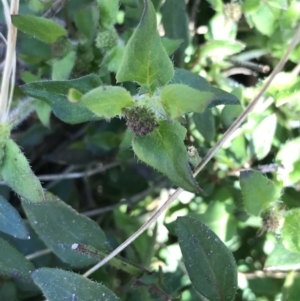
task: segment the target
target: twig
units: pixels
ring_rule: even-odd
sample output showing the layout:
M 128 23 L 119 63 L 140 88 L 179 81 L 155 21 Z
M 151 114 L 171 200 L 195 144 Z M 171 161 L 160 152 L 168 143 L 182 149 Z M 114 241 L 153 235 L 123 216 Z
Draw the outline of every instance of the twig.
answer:
M 58 0 L 54 2 L 51 6 L 43 15 L 43 17 L 47 18 L 51 18 L 52 17 L 60 10 L 61 10 L 61 9 L 63 5 L 65 0 Z
M 36 258 L 42 256 L 49 254 L 52 252 L 50 249 L 42 249 L 44 250 L 40 250 L 35 252 L 31 254 L 26 256 L 26 259 L 31 260 Z
M 69 179 L 73 179 L 86 177 L 90 177 L 94 175 L 105 171 L 111 168 L 118 166 L 121 163 L 115 162 L 105 165 L 101 165 L 101 166 L 91 170 L 82 172 L 66 173 L 67 174 L 59 173 L 61 174 L 41 175 L 37 176 L 39 180 L 44 181 L 56 181 Z M 5 185 L 5 181 L 0 181 L 0 185 Z
M 280 72 L 283 67 L 288 59 L 290 54 L 297 44 L 299 40 L 300 36 L 300 26 L 299 26 L 285 54 L 281 59 L 262 88 L 258 94 L 253 100 L 245 109 L 242 114 L 238 117 L 222 137 L 215 145 L 206 155 L 195 169 L 193 173 L 194 177 L 200 172 L 213 157 L 216 153 L 228 139 L 242 123 L 248 115 L 258 103 L 261 97 L 267 89 L 278 72 Z M 117 255 L 130 244 L 153 224 L 157 219 L 169 206 L 180 194 L 183 190 L 182 188 L 178 188 L 170 197 L 151 217 L 145 224 L 140 227 L 137 231 L 105 258 L 89 270 L 83 275 L 87 277 Z
M 145 197 L 150 194 L 156 189 L 165 185 L 165 181 L 159 181 L 158 183 L 135 195 L 131 197 L 126 200 L 121 201 L 116 204 L 111 205 L 103 208 L 99 208 L 84 212 L 81 214 L 91 217 L 103 214 L 114 210 L 119 207 L 123 205 L 132 205 L 139 201 Z
M 195 1 L 192 8 L 191 12 L 190 23 L 190 29 L 193 35 L 195 34 L 196 30 L 196 19 L 198 11 L 198 8 L 201 2 L 201 0 L 195 0 Z
M 270 67 L 267 65 L 256 64 L 252 62 L 246 61 L 236 60 L 238 59 L 233 58 L 229 58 L 228 61 L 229 62 L 235 66 L 243 67 L 257 72 L 263 73 L 267 73 L 270 71 Z

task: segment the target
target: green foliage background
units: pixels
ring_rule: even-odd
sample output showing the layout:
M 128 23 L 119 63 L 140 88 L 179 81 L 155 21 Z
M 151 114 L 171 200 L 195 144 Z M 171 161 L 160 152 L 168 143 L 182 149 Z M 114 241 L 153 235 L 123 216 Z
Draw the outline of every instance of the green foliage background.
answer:
M 19 28 L 17 50 L 17 78 L 10 124 L 1 125 L 1 176 L 4 181 L 0 187 L 0 300 L 9 301 L 70 300 L 122 300 L 126 301 L 171 300 L 238 300 L 253 301 L 281 300 L 298 301 L 300 277 L 294 271 L 300 268 L 299 190 L 300 186 L 300 130 L 299 79 L 300 44 L 294 49 L 284 70 L 278 74 L 254 111 L 199 175 L 193 180 L 192 170 L 213 146 L 258 92 L 290 43 L 300 19 L 300 3 L 295 0 L 249 0 L 232 2 L 217 0 L 153 0 L 145 11 L 143 0 L 71 0 L 56 10 L 53 1 L 20 1 L 20 14 L 12 17 L 13 24 Z M 177 185 L 186 189 L 157 223 L 137 239 L 109 264 L 93 273 L 90 280 L 80 276 L 135 232 L 168 197 Z M 137 103 L 154 111 L 160 127 L 146 137 L 138 136 L 127 128 L 123 109 L 134 107 Z M 189 155 L 186 149 L 193 146 L 197 155 Z

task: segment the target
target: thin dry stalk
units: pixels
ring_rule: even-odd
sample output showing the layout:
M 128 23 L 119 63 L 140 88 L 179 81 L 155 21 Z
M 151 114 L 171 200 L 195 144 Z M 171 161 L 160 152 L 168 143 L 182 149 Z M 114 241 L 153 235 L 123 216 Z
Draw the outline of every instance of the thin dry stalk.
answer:
M 0 100 L 0 121 L 3 122 L 7 121 L 8 116 L 13 96 L 13 92 L 15 80 L 16 66 L 16 48 L 17 28 L 12 24 L 11 19 L 11 15 L 17 14 L 19 9 L 19 0 L 11 0 L 10 9 L 7 0 L 2 0 L 4 11 L 5 18 L 7 25 L 7 37 L 6 41 L 7 45 L 6 50 L 6 54 L 4 67 L 1 85 Z

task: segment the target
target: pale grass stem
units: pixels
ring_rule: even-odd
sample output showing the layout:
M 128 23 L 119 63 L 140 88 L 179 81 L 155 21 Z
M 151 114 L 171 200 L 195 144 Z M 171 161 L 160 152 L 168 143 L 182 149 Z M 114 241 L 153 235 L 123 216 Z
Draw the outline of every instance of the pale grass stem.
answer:
M 299 41 L 300 39 L 300 26 L 299 26 L 285 54 L 278 63 L 265 83 L 257 95 L 249 104 L 245 109 L 242 114 L 238 117 L 222 137 L 206 155 L 195 169 L 193 173 L 194 177 L 199 173 L 214 156 L 216 153 L 238 128 L 243 122 L 249 114 L 258 103 L 263 95 L 266 91 L 275 77 L 282 69 L 287 61 L 289 56 Z M 147 222 L 143 225 L 131 236 L 106 257 L 93 267 L 86 272 L 83 276 L 87 277 L 105 264 L 117 255 L 129 245 L 153 224 L 158 218 L 170 205 L 179 195 L 183 190 L 182 188 L 178 188 L 163 205 L 153 214 Z
M 16 48 L 17 28 L 12 24 L 11 19 L 11 15 L 18 14 L 19 6 L 19 0 L 11 0 L 10 7 L 6 0 L 1 0 L 4 8 L 4 13 L 7 26 L 6 51 L 5 61 L 4 66 L 1 85 L 0 100 L 0 122 L 6 122 L 8 118 L 10 108 L 13 96 L 13 92 L 15 80 L 16 68 Z

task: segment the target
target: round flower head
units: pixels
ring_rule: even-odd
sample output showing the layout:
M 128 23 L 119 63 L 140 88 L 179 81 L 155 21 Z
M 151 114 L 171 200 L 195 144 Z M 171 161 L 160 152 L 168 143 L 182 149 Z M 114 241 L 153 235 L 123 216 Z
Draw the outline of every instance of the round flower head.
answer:
M 158 127 L 158 125 L 155 118 L 154 112 L 149 109 L 150 108 L 144 107 L 140 107 L 136 107 L 123 109 L 123 112 L 127 120 L 126 124 L 134 134 L 141 136 L 145 136 L 152 132 L 153 132 L 154 129 Z

